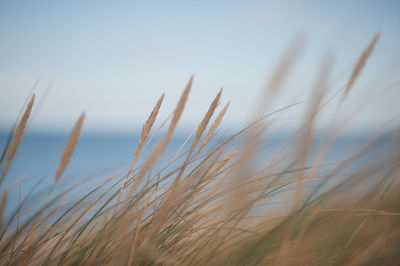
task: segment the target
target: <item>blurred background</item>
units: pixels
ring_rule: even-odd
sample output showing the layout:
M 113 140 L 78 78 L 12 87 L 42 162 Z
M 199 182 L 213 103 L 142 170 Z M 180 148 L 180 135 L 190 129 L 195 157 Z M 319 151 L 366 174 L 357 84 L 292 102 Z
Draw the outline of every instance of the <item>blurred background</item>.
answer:
M 38 80 L 36 92 L 39 99 L 48 93 L 30 127 L 30 132 L 69 132 L 80 113 L 86 111 L 85 132 L 92 134 L 131 134 L 137 131 L 162 93 L 166 92 L 166 100 L 161 112 L 164 118 L 171 112 L 191 74 L 195 74 L 195 81 L 180 129 L 192 129 L 202 117 L 219 88 L 224 87 L 223 100 L 232 102 L 224 124 L 235 127 L 245 124 L 252 106 L 296 35 L 305 35 L 305 45 L 299 56 L 275 106 L 281 107 L 294 99 L 298 100 L 308 95 L 315 79 L 324 53 L 330 51 L 334 54 L 333 89 L 337 89 L 345 84 L 360 54 L 377 32 L 381 31 L 382 35 L 373 54 L 351 94 L 357 103 L 398 79 L 400 67 L 400 2 L 394 1 L 214 1 L 0 1 L 0 127 L 4 132 L 9 130 L 31 89 Z M 352 122 L 353 129 L 375 127 L 386 117 L 399 110 L 392 95 L 399 99 L 400 94 L 398 87 L 388 98 L 383 97 Z
M 190 132 L 200 121 L 219 89 L 224 88 L 222 103 L 231 102 L 230 108 L 224 120 L 223 128 L 237 129 L 245 125 L 257 101 L 263 103 L 264 99 L 260 98 L 278 63 L 297 36 L 304 36 L 304 45 L 277 98 L 268 102 L 270 110 L 307 99 L 316 80 L 323 56 L 327 53 L 333 54 L 333 69 L 330 77 L 331 93 L 345 85 L 360 55 L 377 32 L 381 31 L 381 38 L 347 99 L 350 107 L 354 109 L 372 97 L 374 101 L 359 113 L 347 127 L 346 134 L 357 138 L 357 134 L 373 131 L 399 113 L 400 86 L 393 86 L 378 98 L 377 94 L 399 80 L 400 66 L 400 1 L 395 1 L 221 1 L 0 1 L 0 114 L 1 148 L 27 97 L 33 88 L 37 96 L 36 106 L 24 140 L 14 165 L 26 165 L 22 169 L 14 166 L 9 175 L 21 176 L 30 169 L 51 174 L 55 169 L 68 134 L 82 111 L 87 112 L 81 139 L 71 163 L 89 168 L 102 163 L 129 162 L 141 127 L 160 95 L 167 93 L 158 121 L 163 121 L 172 111 L 190 76 L 195 75 L 194 84 L 178 132 Z M 300 122 L 305 105 L 295 106 L 293 113 L 285 118 L 289 122 Z M 337 121 L 348 118 L 350 112 L 343 108 L 334 116 Z M 323 129 L 331 121 L 322 116 L 316 129 Z M 331 117 L 333 110 L 327 108 L 326 117 Z M 398 119 L 390 125 L 398 127 Z M 285 130 L 290 131 L 290 124 Z

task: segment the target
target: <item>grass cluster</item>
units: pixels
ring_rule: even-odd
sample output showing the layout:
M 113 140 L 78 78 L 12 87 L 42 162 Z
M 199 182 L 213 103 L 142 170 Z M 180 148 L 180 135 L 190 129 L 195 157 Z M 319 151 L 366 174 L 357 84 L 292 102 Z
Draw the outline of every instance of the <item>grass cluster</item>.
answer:
M 78 120 L 69 138 L 54 177 L 54 186 L 40 199 L 31 199 L 29 195 L 20 200 L 18 209 L 9 217 L 3 216 L 7 203 L 8 187 L 2 188 L 0 208 L 0 264 L 5 265 L 282 265 L 394 265 L 400 262 L 400 186 L 398 181 L 400 160 L 399 146 L 395 145 L 372 160 L 359 160 L 363 156 L 375 150 L 373 138 L 351 156 L 335 162 L 325 162 L 323 158 L 344 125 L 332 123 L 326 135 L 316 141 L 314 130 L 315 119 L 334 99 L 338 99 L 338 108 L 345 104 L 346 98 L 379 37 L 378 33 L 362 54 L 346 84 L 329 97 L 324 96 L 329 72 L 329 58 L 323 64 L 306 117 L 300 127 L 282 148 L 271 157 L 264 157 L 259 151 L 265 137 L 277 130 L 268 120 L 290 106 L 260 117 L 256 121 L 237 133 L 220 141 L 214 141 L 217 130 L 228 108 L 229 102 L 216 114 L 222 90 L 216 96 L 198 127 L 165 166 L 160 161 L 173 135 L 183 111 L 193 82 L 191 77 L 172 114 L 158 129 L 153 127 L 165 95 L 160 97 L 144 126 L 129 170 L 110 177 L 85 193 L 75 193 L 81 184 L 59 193 L 53 193 L 60 180 L 77 143 L 84 120 L 84 113 Z M 32 97 L 19 121 L 12 130 L 0 159 L 2 169 L 0 183 L 4 179 L 23 135 L 34 101 Z M 270 85 L 271 92 L 276 92 L 297 51 L 294 47 L 284 59 Z M 38 210 L 33 213 L 26 211 L 31 201 L 40 202 Z M 154 143 L 154 138 L 162 127 L 167 127 L 164 135 Z M 149 148 L 148 156 L 142 158 L 143 151 Z

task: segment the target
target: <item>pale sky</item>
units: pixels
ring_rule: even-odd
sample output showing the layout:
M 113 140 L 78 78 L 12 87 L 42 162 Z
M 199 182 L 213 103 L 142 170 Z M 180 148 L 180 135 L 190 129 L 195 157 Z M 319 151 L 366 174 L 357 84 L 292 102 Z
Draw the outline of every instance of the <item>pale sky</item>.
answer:
M 39 103 L 50 81 L 54 84 L 32 120 L 30 130 L 48 132 L 70 130 L 81 112 L 86 111 L 85 131 L 90 132 L 133 133 L 144 122 L 160 95 L 166 93 L 165 103 L 162 108 L 160 118 L 164 118 L 171 112 L 191 74 L 195 75 L 194 85 L 181 124 L 183 128 L 191 129 L 199 122 L 220 87 L 225 87 L 221 103 L 232 102 L 224 124 L 234 127 L 243 124 L 278 62 L 296 35 L 300 33 L 306 36 L 306 44 L 279 99 L 273 104 L 276 108 L 309 95 L 323 56 L 327 50 L 334 53 L 333 90 L 345 84 L 360 54 L 375 34 L 381 30 L 382 36 L 348 100 L 357 105 L 379 90 L 400 79 L 400 1 L 179 1 L 10 1 L 0 1 L 0 130 L 9 130 L 36 80 L 40 79 L 36 92 Z M 374 127 L 399 112 L 400 87 L 397 86 L 373 103 L 354 120 L 353 127 L 361 129 Z

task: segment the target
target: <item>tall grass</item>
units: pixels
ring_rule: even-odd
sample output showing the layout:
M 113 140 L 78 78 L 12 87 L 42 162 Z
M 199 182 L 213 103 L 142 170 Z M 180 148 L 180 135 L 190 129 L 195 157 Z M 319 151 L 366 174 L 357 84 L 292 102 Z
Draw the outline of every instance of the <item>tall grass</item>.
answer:
M 330 97 L 325 98 L 330 69 L 330 58 L 324 60 L 304 122 L 283 147 L 270 158 L 258 153 L 266 138 L 278 129 L 270 121 L 292 105 L 256 118 L 255 122 L 231 136 L 225 136 L 214 142 L 217 130 L 230 104 L 224 106 L 212 120 L 221 99 L 222 89 L 216 96 L 198 127 L 166 165 L 162 165 L 162 157 L 171 139 L 185 107 L 193 81 L 191 77 L 173 113 L 166 135 L 150 145 L 159 129 L 152 129 L 165 95 L 160 97 L 144 126 L 129 170 L 107 179 L 101 184 L 82 194 L 77 192 L 81 184 L 57 194 L 51 191 L 43 197 L 38 212 L 26 212 L 29 195 L 20 201 L 18 209 L 9 218 L 3 215 L 7 200 L 7 187 L 3 188 L 0 206 L 1 229 L 0 234 L 0 263 L 5 265 L 257 265 L 397 265 L 400 261 L 400 185 L 398 181 L 400 170 L 400 151 L 398 143 L 372 160 L 362 159 L 377 148 L 373 138 L 351 156 L 338 161 L 324 162 L 325 149 L 331 145 L 343 126 L 332 123 L 329 132 L 336 132 L 322 139 L 316 153 L 312 153 L 315 143 L 314 124 L 317 116 L 337 98 L 340 106 L 346 104 L 345 100 L 378 39 L 378 34 L 363 53 L 347 83 Z M 19 144 L 33 104 L 33 97 L 15 132 L 11 133 L 8 145 L 4 149 L 1 162 L 3 179 Z M 56 187 L 77 143 L 83 123 L 83 114 L 74 127 L 61 158 L 55 177 Z M 271 88 L 275 94 L 298 50 L 296 43 L 288 56 L 284 57 L 277 72 L 271 79 Z M 143 150 L 153 147 L 146 158 L 141 158 Z

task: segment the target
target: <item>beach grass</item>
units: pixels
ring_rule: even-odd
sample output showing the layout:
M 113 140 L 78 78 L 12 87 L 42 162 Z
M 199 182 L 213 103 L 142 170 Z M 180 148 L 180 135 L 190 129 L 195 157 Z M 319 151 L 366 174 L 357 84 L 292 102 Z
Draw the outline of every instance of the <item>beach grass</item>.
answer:
M 18 202 L 19 207 L 11 216 L 5 217 L 9 188 L 2 186 L 0 208 L 0 264 L 5 265 L 397 265 L 400 261 L 400 147 L 398 141 L 371 159 L 362 159 L 375 152 L 378 139 L 384 129 L 379 127 L 363 147 L 348 157 L 326 162 L 324 158 L 342 129 L 342 124 L 331 123 L 327 134 L 320 138 L 316 138 L 315 127 L 316 117 L 336 100 L 338 108 L 347 104 L 347 97 L 379 38 L 378 33 L 363 52 L 348 80 L 331 95 L 326 95 L 331 65 L 329 56 L 324 59 L 314 88 L 312 101 L 308 104 L 307 114 L 300 126 L 274 156 L 265 157 L 259 149 L 270 135 L 280 131 L 270 121 L 295 104 L 261 115 L 257 114 L 249 125 L 230 136 L 218 135 L 218 129 L 229 106 L 229 102 L 220 107 L 222 88 L 216 95 L 198 126 L 166 165 L 161 162 L 184 110 L 194 79 L 190 78 L 171 116 L 156 129 L 154 125 L 165 95 L 159 98 L 144 125 L 136 150 L 132 150 L 132 163 L 128 169 L 111 176 L 85 192 L 76 193 L 83 184 L 79 183 L 59 193 L 53 193 L 61 180 L 68 177 L 63 175 L 79 138 L 85 115 L 80 116 L 60 157 L 60 163 L 54 176 L 54 185 L 38 200 L 39 208 L 33 214 L 28 212 L 29 194 Z M 23 115 L 12 129 L 1 158 L 1 182 L 5 176 L 24 133 L 34 101 L 34 96 L 26 106 Z M 295 53 L 289 51 L 271 82 L 269 90 L 275 94 Z M 155 139 L 162 128 L 166 128 L 165 135 Z

